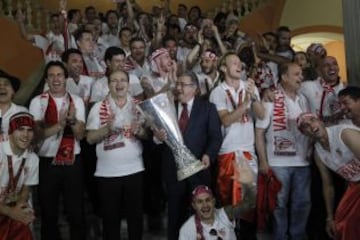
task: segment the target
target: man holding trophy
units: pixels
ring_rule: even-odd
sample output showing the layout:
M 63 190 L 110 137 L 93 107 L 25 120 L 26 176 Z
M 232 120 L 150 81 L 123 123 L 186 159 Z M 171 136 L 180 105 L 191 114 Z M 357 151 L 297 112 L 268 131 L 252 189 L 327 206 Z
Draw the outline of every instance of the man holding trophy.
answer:
M 202 100 L 196 97 L 199 87 L 198 81 L 196 75 L 191 72 L 181 74 L 176 83 L 176 89 L 175 93 L 177 101 L 175 103 L 176 114 L 175 123 L 170 121 L 170 116 L 174 112 L 168 111 L 169 115 L 165 114 L 165 102 L 170 103 L 165 93 L 155 96 L 153 109 L 159 112 L 149 117 L 160 116 L 157 122 L 163 124 L 154 124 L 153 129 L 156 138 L 167 143 L 168 147 L 164 147 L 162 165 L 163 179 L 165 183 L 168 202 L 168 240 L 178 239 L 179 230 L 181 226 L 189 216 L 189 199 L 191 199 L 191 191 L 199 185 L 210 185 L 211 181 L 209 166 L 215 164 L 218 152 L 222 143 L 221 124 L 215 106 L 207 101 Z M 147 106 L 139 104 L 144 113 Z M 155 101 L 164 97 L 164 101 Z M 176 136 L 178 131 L 180 136 Z M 159 106 L 155 106 L 158 102 Z

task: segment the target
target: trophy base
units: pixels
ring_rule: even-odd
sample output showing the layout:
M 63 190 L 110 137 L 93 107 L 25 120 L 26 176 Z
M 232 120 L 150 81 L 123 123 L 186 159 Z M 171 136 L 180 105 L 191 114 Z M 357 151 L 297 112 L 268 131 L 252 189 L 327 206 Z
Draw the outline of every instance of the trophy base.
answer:
M 187 178 L 204 169 L 205 167 L 201 161 L 196 161 L 194 162 L 186 167 L 186 168 L 181 169 L 177 171 L 177 177 L 178 181 L 181 181 Z

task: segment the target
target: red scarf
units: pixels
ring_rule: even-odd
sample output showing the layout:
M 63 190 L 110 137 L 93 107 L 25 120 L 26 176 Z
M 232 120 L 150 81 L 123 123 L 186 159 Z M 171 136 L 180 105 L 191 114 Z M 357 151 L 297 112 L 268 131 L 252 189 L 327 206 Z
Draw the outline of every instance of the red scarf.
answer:
M 260 232 L 264 232 L 267 228 L 270 223 L 272 214 L 275 209 L 277 201 L 277 195 L 281 188 L 281 183 L 276 177 L 271 169 L 266 173 L 260 173 L 258 176 L 257 203 L 256 207 L 257 215 L 257 230 Z
M 18 200 L 18 193 L 16 193 L 16 189 L 22 172 L 24 168 L 26 159 L 24 157 L 22 160 L 19 168 L 15 176 L 13 166 L 12 157 L 8 155 L 7 157 L 8 163 L 8 167 L 9 181 L 7 190 L 8 198 L 8 202 L 6 202 L 6 204 L 11 206 L 15 206 Z
M 73 132 L 71 127 L 67 124 L 64 129 L 58 150 L 56 155 L 54 159 L 54 165 L 73 165 L 75 158 L 74 150 L 75 146 L 75 140 Z M 47 108 L 45 112 L 45 119 L 44 119 L 46 124 L 51 126 L 58 123 L 59 119 L 58 118 L 58 112 L 56 104 L 52 96 L 49 93 Z M 73 105 L 73 101 L 70 95 L 68 93 L 69 101 L 69 107 Z
M 200 217 L 199 217 L 196 213 L 194 217 L 196 229 L 196 240 L 205 240 L 204 236 L 203 235 L 203 227 L 201 223 Z
M 319 117 L 322 121 L 323 117 L 323 115 L 324 105 L 326 101 L 325 102 L 326 97 L 330 94 L 332 94 L 336 95 L 334 88 L 329 84 L 328 84 L 322 79 L 321 78 L 320 82 L 323 89 L 321 100 L 320 108 L 319 113 Z
M 237 106 L 233 98 L 229 89 L 226 89 L 226 92 L 231 104 L 232 104 L 233 109 L 236 110 L 238 106 L 239 107 L 242 107 L 243 103 L 243 94 L 244 90 L 242 90 L 239 92 L 238 99 L 238 104 Z M 240 120 L 241 123 L 245 123 L 249 121 L 249 118 L 247 113 L 243 113 Z M 245 97 L 247 97 L 246 95 Z

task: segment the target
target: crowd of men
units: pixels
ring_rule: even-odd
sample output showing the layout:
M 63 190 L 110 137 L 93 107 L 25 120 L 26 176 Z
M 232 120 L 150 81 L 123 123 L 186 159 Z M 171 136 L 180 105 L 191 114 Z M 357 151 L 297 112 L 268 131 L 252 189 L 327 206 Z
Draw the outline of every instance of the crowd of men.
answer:
M 162 213 L 167 212 L 167 236 L 168 240 L 185 239 L 262 239 L 256 232 L 269 231 L 275 240 L 328 239 L 355 240 L 360 236 L 360 145 L 360 88 L 344 85 L 345 81 L 339 77 L 339 68 L 336 58 L 327 55 L 326 49 L 319 43 L 312 43 L 305 52 L 295 52 L 290 45 L 291 33 L 289 27 L 281 26 L 276 31 L 250 37 L 239 29 L 237 12 L 218 13 L 214 19 L 204 18 L 199 7 L 179 4 L 176 15 L 170 12 L 168 2 L 161 6 L 154 5 L 151 13 L 144 12 L 136 2 L 128 0 L 117 3 L 117 9 L 101 14 L 92 6 L 86 8 L 83 15 L 79 9 L 66 9 L 66 1 L 60 0 L 60 12 L 50 15 L 50 31 L 43 35 L 29 34 L 24 27 L 24 17 L 19 10 L 17 17 L 21 34 L 43 51 L 46 64 L 40 86 L 41 92 L 34 94 L 28 107 L 16 105 L 12 100 L 21 82 L 3 71 L 0 76 L 0 112 L 1 128 L 0 161 L 0 239 L 33 239 L 31 229 L 35 218 L 41 218 L 41 240 L 62 239 L 58 226 L 60 205 L 64 208 L 70 229 L 69 236 L 72 240 L 89 239 L 84 204 L 85 195 L 92 202 L 92 210 L 101 220 L 102 240 L 120 240 L 121 219 L 127 220 L 128 240 L 143 239 L 144 217 L 146 213 L 149 231 L 163 228 Z M 151 127 L 138 108 L 138 103 L 163 93 L 174 103 L 179 126 L 185 145 L 205 168 L 201 171 L 181 181 L 176 178 L 178 167 L 171 150 L 166 144 L 168 134 L 164 129 Z M 269 214 L 267 229 L 259 229 L 260 207 L 258 189 L 265 187 L 256 180 L 260 177 L 274 178 L 281 188 L 265 193 L 277 203 L 264 214 Z M 39 209 L 33 207 L 32 199 L 38 199 Z M 31 194 L 32 185 L 38 185 L 38 191 Z

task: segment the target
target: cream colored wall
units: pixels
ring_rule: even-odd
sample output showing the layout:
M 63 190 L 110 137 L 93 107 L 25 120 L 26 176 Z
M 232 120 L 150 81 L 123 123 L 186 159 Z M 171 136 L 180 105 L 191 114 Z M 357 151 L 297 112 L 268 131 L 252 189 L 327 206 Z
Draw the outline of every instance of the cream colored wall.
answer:
M 347 80 L 346 69 L 345 47 L 343 41 L 334 41 L 326 44 L 325 44 L 324 48 L 325 47 L 329 56 L 334 56 L 337 60 L 339 67 L 340 71 L 339 74 L 341 78 L 341 80 L 345 81 Z
M 328 55 L 336 57 L 339 65 L 341 79 L 346 80 L 346 69 L 345 52 L 344 41 L 340 41 L 337 36 L 331 37 L 332 30 L 336 33 L 335 35 L 343 34 L 338 29 L 342 29 L 343 24 L 342 13 L 342 1 L 338 0 L 287 0 L 284 6 L 281 18 L 280 19 L 280 25 L 289 26 L 292 31 L 297 35 L 296 37 L 301 39 L 303 33 L 304 35 L 303 42 L 309 41 L 309 40 L 305 33 L 319 33 L 319 38 L 313 37 L 312 42 L 323 42 L 328 54 Z M 329 39 L 325 41 L 321 41 L 325 36 Z M 326 32 L 328 33 L 322 36 L 321 32 Z M 298 35 L 300 31 L 302 34 Z
M 284 25 L 288 26 L 292 29 L 300 28 L 305 27 L 317 25 L 326 25 L 343 27 L 342 14 L 342 5 L 340 0 L 287 0 L 284 7 L 282 16 L 280 21 L 280 25 Z

